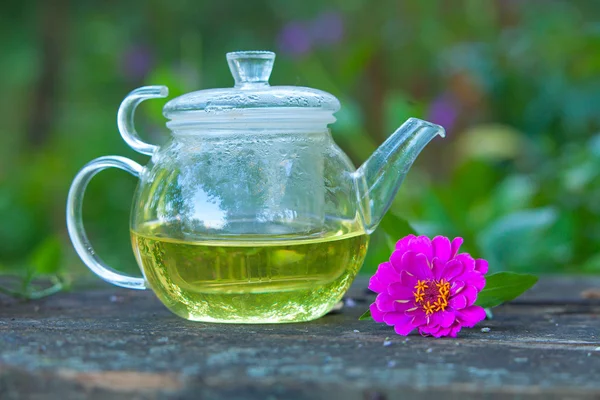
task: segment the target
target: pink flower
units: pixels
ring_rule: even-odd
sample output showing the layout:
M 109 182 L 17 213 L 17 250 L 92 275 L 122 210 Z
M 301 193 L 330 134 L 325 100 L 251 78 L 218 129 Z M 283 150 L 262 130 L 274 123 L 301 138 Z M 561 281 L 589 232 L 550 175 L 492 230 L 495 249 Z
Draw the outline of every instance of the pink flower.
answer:
M 447 237 L 438 236 L 431 240 L 425 236 L 410 235 L 397 242 L 389 261 L 380 264 L 377 271 L 370 280 L 369 288 L 378 294 L 376 300 L 370 307 L 372 318 L 377 322 L 383 322 L 394 327 L 397 334 L 406 336 L 417 328 L 421 335 L 431 335 L 435 337 L 449 336 L 455 337 L 462 327 L 472 327 L 485 318 L 485 310 L 481 307 L 474 305 L 478 294 L 486 284 L 484 275 L 488 269 L 488 262 L 482 259 L 475 260 L 467 253 L 457 254 L 464 239 L 458 237 L 451 242 Z

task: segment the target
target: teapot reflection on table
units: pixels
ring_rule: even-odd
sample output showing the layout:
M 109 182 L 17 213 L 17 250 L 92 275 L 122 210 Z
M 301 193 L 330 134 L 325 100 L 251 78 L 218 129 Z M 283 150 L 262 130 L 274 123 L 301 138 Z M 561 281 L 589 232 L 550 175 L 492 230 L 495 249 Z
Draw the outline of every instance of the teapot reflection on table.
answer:
M 176 314 L 189 320 L 232 323 L 271 323 L 309 321 L 325 314 L 342 298 L 360 269 L 367 250 L 369 236 L 376 228 L 388 209 L 416 156 L 437 135 L 444 136 L 443 127 L 414 118 L 408 120 L 382 144 L 358 170 L 333 140 L 328 127 L 341 105 L 333 95 L 316 89 L 290 86 L 270 86 L 268 82 L 275 58 L 274 52 L 246 51 L 226 54 L 235 83 L 233 88 L 201 90 L 183 95 L 168 102 L 163 109 L 171 135 L 167 143 L 159 147 L 142 141 L 134 129 L 134 112 L 139 103 L 147 99 L 167 97 L 167 87 L 151 86 L 136 89 L 125 98 L 118 112 L 118 128 L 125 142 L 136 151 L 152 157 L 145 167 L 129 159 L 117 156 L 101 157 L 90 162 L 77 174 L 70 189 L 67 205 L 67 226 L 74 247 L 85 264 L 101 278 L 112 284 L 131 289 L 151 288 L 165 305 Z M 132 247 L 144 278 L 127 276 L 107 266 L 94 251 L 86 235 L 82 221 L 82 202 L 87 184 L 96 173 L 111 166 L 124 170 L 140 179 L 133 200 L 130 223 Z

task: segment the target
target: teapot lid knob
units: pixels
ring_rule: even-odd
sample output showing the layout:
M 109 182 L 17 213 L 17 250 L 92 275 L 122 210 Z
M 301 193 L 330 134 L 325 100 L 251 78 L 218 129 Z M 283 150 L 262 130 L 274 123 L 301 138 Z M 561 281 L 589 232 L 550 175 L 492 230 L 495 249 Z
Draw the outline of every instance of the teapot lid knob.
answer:
M 235 88 L 263 86 L 268 86 L 268 80 L 272 70 L 275 57 L 275 53 L 268 51 L 240 51 L 227 53 L 227 59 L 229 67 L 235 81 Z

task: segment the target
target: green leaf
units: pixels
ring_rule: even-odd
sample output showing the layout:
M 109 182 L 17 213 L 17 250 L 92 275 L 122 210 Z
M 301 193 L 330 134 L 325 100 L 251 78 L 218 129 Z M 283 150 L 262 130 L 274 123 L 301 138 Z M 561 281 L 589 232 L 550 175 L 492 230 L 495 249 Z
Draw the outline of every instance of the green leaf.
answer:
M 363 314 L 359 317 L 360 322 L 361 321 L 364 320 L 368 320 L 372 319 L 371 312 L 372 311 L 368 310 Z
M 534 275 L 509 272 L 502 272 L 486 276 L 486 286 L 479 294 L 475 304 L 485 308 L 491 308 L 516 298 L 529 289 L 537 282 L 538 278 Z
M 58 237 L 54 236 L 50 236 L 43 241 L 36 247 L 31 255 L 29 262 L 35 274 L 44 275 L 56 274 L 60 270 L 62 259 L 62 246 Z

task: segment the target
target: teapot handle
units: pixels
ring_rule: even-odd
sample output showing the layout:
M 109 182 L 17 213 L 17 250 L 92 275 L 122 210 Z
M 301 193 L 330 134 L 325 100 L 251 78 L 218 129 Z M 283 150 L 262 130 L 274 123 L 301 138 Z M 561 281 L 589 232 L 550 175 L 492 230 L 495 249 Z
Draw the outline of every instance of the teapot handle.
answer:
M 168 88 L 165 86 L 145 86 L 134 90 L 128 94 L 121 104 L 118 111 L 117 120 L 118 128 L 122 137 L 127 144 L 137 152 L 148 155 L 152 155 L 158 148 L 157 146 L 143 142 L 135 130 L 134 121 L 135 110 L 140 103 L 145 100 L 155 98 L 165 98 L 168 94 Z
M 104 280 L 115 285 L 132 289 L 146 289 L 146 284 L 144 278 L 126 276 L 111 268 L 106 265 L 93 249 L 85 232 L 82 220 L 82 209 L 84 193 L 87 186 L 92 177 L 102 170 L 111 167 L 115 167 L 126 171 L 139 178 L 143 170 L 143 167 L 130 159 L 118 156 L 104 156 L 96 159 L 90 162 L 82 168 L 76 176 L 72 184 L 68 195 L 66 212 L 68 232 L 77 253 L 84 263 L 97 275 Z

